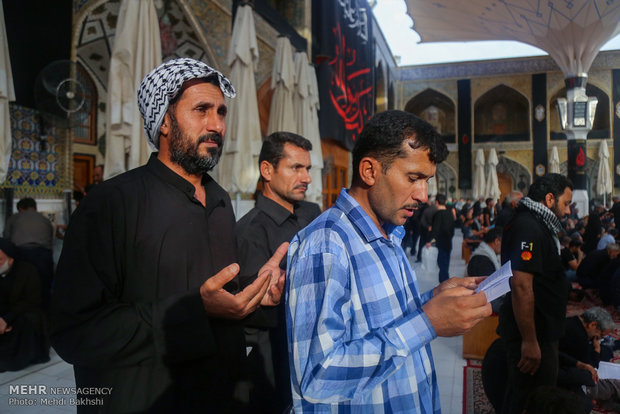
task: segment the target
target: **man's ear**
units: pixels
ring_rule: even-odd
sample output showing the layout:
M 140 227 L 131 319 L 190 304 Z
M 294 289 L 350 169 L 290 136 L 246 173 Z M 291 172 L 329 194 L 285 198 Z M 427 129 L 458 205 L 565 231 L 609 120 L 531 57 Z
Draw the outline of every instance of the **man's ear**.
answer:
M 555 199 L 552 193 L 547 193 L 545 196 L 544 200 L 543 200 L 546 207 L 551 208 L 553 207 L 555 200 Z
M 273 165 L 264 159 L 260 164 L 259 168 L 260 172 L 260 174 L 266 182 L 272 181 L 271 180 L 274 169 Z
M 160 137 L 165 137 L 166 139 L 169 135 L 171 130 L 171 119 L 168 113 L 166 111 L 162 124 L 160 128 Z
M 371 157 L 363 157 L 360 162 L 359 167 L 359 174 L 360 178 L 365 184 L 369 186 L 373 186 L 376 182 L 377 176 L 379 174 L 382 167 L 380 163 L 375 159 Z

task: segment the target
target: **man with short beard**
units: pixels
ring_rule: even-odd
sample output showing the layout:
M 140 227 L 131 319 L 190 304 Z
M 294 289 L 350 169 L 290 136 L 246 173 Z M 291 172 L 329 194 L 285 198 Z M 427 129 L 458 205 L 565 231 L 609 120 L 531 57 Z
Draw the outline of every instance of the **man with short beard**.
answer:
M 563 336 L 568 292 L 568 288 L 560 256 L 560 245 L 557 235 L 562 229 L 560 219 L 569 213 L 572 196 L 572 182 L 560 174 L 548 174 L 536 179 L 530 187 L 528 195 L 519 202 L 514 216 L 504 229 L 501 248 L 502 264 L 510 260 L 513 276 L 511 280 L 511 291 L 507 294 L 500 310 L 498 332 L 505 344 L 508 360 L 508 379 L 505 397 L 502 406 L 502 413 L 521 413 L 529 395 L 538 387 L 547 385 L 555 386 L 558 373 L 558 341 Z
M 201 62 L 184 58 L 164 62 L 145 77 L 138 90 L 138 99 L 148 141 L 156 151 L 146 165 L 106 181 L 95 188 L 76 210 L 68 227 L 59 263 L 53 299 L 53 344 L 60 357 L 73 364 L 77 388 L 112 389 L 111 393 L 102 396 L 103 406 L 78 406 L 78 412 L 239 412 L 243 409 L 234 401 L 233 392 L 245 350 L 241 326 L 236 322 L 254 311 L 259 305 L 272 306 L 279 302 L 285 276 L 278 266 L 287 251 L 284 243 L 260 270 L 254 282 L 239 292 L 236 276 L 239 271 L 235 249 L 234 218 L 229 195 L 207 174 L 218 162 L 226 127 L 224 95 L 234 98 L 234 88 L 221 73 Z
M 237 222 L 236 231 L 239 260 L 242 269 L 239 275 L 241 287 L 254 281 L 261 266 L 283 242 L 289 242 L 298 231 L 305 227 L 321 213 L 318 204 L 305 201 L 305 194 L 312 180 L 310 176 L 312 143 L 305 138 L 291 132 L 273 132 L 263 142 L 258 161 L 262 191 L 256 194 L 256 206 Z M 244 320 L 247 346 L 252 348 L 248 355 L 250 378 L 249 400 L 253 413 L 283 413 L 291 403 L 290 381 L 284 312 L 284 303 L 275 307 L 261 308 Z M 281 267 L 286 268 L 286 262 L 282 261 Z
M 294 413 L 414 413 L 431 414 L 441 412 L 439 391 L 430 344 L 437 336 L 454 336 L 465 332 L 492 313 L 484 292 L 473 293 L 481 278 L 451 278 L 425 293 L 419 291 L 415 274 L 401 245 L 404 230 L 402 226 L 418 206 L 427 201 L 427 182 L 435 173 L 437 165 L 447 157 L 447 147 L 430 124 L 407 112 L 390 110 L 375 115 L 365 126 L 353 149 L 353 177 L 350 189 L 342 189 L 336 203 L 293 238 L 287 260 L 286 322 Z

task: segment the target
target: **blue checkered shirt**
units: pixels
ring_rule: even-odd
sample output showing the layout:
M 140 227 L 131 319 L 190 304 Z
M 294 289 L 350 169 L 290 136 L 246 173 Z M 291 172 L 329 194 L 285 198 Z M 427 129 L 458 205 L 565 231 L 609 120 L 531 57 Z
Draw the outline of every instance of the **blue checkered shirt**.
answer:
M 421 306 L 432 297 L 432 290 L 420 296 L 415 275 L 400 244 L 405 231 L 401 226 L 385 225 L 389 239 L 384 238 L 372 220 L 344 188 L 334 206 L 326 211 L 295 237 L 289 248 L 287 276 L 286 318 L 294 413 L 440 413 L 440 400 L 430 345 L 436 334 Z

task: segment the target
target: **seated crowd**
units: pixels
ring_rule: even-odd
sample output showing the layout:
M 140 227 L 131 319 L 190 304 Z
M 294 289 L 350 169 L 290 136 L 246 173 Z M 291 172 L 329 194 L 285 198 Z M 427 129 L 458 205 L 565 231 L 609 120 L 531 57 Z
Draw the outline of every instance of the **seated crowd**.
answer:
M 594 203 L 588 216 L 579 219 L 575 206 L 571 204 L 571 213 L 561 220 L 562 230 L 558 236 L 561 243 L 561 259 L 569 287 L 569 301 L 580 302 L 588 294 L 593 301 L 600 303 L 612 312 L 620 311 L 620 239 L 615 225 L 620 222 L 620 198 L 614 197 L 612 207 L 608 210 L 598 203 Z M 605 409 L 620 412 L 620 380 L 599 380 L 596 369 L 600 361 L 609 361 L 613 356 L 614 342 L 610 335 L 615 326 L 611 313 L 600 307 L 591 307 L 580 315 L 567 318 L 565 334 L 559 345 L 559 363 L 558 388 L 547 392 L 567 392 L 565 401 L 571 401 L 572 412 L 591 412 L 594 400 Z M 502 229 L 510 221 L 519 202 L 523 196 L 522 192 L 512 191 L 501 204 L 495 204 L 493 199 L 481 199 L 474 202 L 468 199 L 452 200 L 446 204 L 456 218 L 455 225 L 461 229 L 463 236 L 462 256 L 467 264 L 467 275 L 488 276 L 500 267 Z M 506 382 L 506 351 L 501 339 L 497 339 L 488 350 L 484 360 L 482 372 L 485 391 L 496 412 L 501 412 Z M 420 253 L 432 230 L 426 226 L 433 221 L 433 216 L 437 211 L 433 203 L 429 202 L 406 223 L 407 236 L 403 241 L 403 248 L 420 259 Z M 492 301 L 493 311 L 498 314 L 502 299 Z M 600 346 L 604 339 L 606 346 Z

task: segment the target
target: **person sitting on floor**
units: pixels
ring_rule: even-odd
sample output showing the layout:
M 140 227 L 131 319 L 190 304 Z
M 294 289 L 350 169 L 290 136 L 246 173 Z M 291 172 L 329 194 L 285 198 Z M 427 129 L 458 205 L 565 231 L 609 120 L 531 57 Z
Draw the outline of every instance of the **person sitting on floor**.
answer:
M 595 250 L 588 253 L 577 269 L 576 273 L 578 283 L 584 288 L 593 288 L 598 289 L 602 300 L 606 303 L 611 303 L 611 286 L 613 273 L 617 267 L 615 259 L 620 256 L 620 245 L 613 243 L 607 246 L 605 250 Z
M 489 276 L 501 267 L 499 256 L 501 252 L 502 228 L 492 228 L 484 236 L 483 240 L 471 256 L 467 266 L 467 275 L 472 276 Z M 494 314 L 498 312 L 501 305 L 503 296 L 491 302 Z
M 617 242 L 615 240 L 615 238 L 618 230 L 612 227 L 608 228 L 603 227 L 603 233 L 597 245 L 597 250 L 602 250 L 606 248 L 609 244 Z
M 576 272 L 584 257 L 584 255 L 581 250 L 582 242 L 578 239 L 571 239 L 570 237 L 566 237 L 568 244 L 562 248 L 560 257 L 561 255 L 562 264 L 565 270 L 566 278 L 570 281 L 576 281 L 577 277 Z
M 599 307 L 593 307 L 585 311 L 582 315 L 574 316 L 567 318 L 564 336 L 560 339 L 558 348 L 560 361 L 558 377 L 558 385 L 580 396 L 586 404 L 587 414 L 592 410 L 592 403 L 589 396 L 582 390 L 582 386 L 595 387 L 600 383 L 596 369 L 601 359 L 601 346 L 599 340 L 610 333 L 615 324 L 610 314 L 605 310 Z M 607 389 L 607 384 L 603 385 Z
M 40 280 L 35 267 L 29 263 L 15 259 L 16 248 L 8 239 L 0 238 L 0 371 L 18 371 L 32 364 L 49 361 L 49 340 L 46 319 L 42 306 L 42 292 Z

